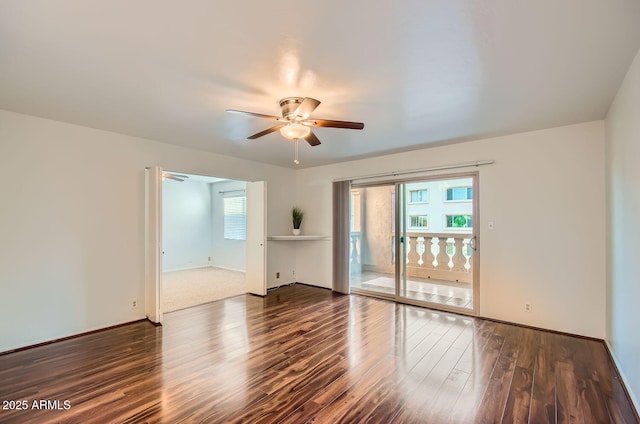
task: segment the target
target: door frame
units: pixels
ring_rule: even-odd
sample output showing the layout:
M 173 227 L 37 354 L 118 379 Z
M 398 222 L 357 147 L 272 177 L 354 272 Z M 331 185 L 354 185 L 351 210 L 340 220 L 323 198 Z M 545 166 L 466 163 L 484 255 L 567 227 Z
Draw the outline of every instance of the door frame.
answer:
M 145 314 L 148 320 L 156 324 L 161 324 L 163 319 L 161 300 L 162 284 L 162 206 L 162 180 L 163 170 L 161 166 L 145 167 Z

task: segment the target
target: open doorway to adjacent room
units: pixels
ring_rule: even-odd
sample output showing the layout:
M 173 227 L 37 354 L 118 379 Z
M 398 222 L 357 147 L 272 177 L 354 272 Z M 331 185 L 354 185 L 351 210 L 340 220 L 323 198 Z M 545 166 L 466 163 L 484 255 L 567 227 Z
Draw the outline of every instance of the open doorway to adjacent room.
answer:
M 242 181 L 189 174 L 164 170 L 162 186 L 162 282 L 161 303 L 163 312 L 169 312 L 241 294 L 247 293 L 245 278 L 246 264 L 246 182 Z

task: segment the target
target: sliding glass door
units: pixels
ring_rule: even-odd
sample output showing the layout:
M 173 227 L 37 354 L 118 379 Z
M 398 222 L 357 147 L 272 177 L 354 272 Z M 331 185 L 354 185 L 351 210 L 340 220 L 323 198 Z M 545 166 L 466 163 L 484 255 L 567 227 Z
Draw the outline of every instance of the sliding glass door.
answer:
M 352 187 L 351 218 L 351 291 L 391 298 L 404 302 L 472 313 L 477 311 L 478 244 L 474 223 L 477 219 L 477 174 L 473 173 L 375 185 L 357 186 Z

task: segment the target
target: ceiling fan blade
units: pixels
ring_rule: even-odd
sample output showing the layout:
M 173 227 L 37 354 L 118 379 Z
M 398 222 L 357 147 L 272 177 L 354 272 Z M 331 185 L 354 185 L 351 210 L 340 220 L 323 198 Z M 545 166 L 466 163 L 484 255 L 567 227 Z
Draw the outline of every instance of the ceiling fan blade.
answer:
M 310 132 L 309 135 L 306 136 L 305 139 L 311 146 L 316 146 L 321 144 L 320 140 L 317 137 L 313 132 Z
M 188 179 L 190 177 L 186 175 L 177 174 L 168 172 L 163 174 L 166 176 L 171 176 L 184 179 Z
M 320 119 L 315 119 L 307 121 L 309 125 L 313 126 L 322 127 L 328 127 L 350 129 L 355 129 L 362 130 L 364 127 L 364 123 L 358 122 L 343 121 Z
M 294 113 L 294 115 L 301 117 L 303 119 L 307 119 L 310 114 L 316 109 L 321 102 L 317 100 L 312 98 L 306 97 L 298 107 Z
M 269 119 L 276 120 L 282 119 L 283 118 L 271 115 L 261 114 L 252 112 L 236 110 L 232 109 L 227 109 L 226 112 L 236 113 L 249 115 L 257 117 Z
M 263 136 L 279 130 L 281 128 L 287 125 L 288 124 L 280 124 L 255 134 L 248 137 L 246 138 L 249 139 L 256 139 Z

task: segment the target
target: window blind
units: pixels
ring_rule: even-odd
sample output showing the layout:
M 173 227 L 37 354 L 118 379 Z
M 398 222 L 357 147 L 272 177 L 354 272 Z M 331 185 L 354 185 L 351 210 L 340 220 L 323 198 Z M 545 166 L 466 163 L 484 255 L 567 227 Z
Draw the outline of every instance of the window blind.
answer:
M 235 197 L 226 197 L 223 199 L 224 215 L 224 238 L 232 240 L 246 240 L 246 196 L 239 196 Z

